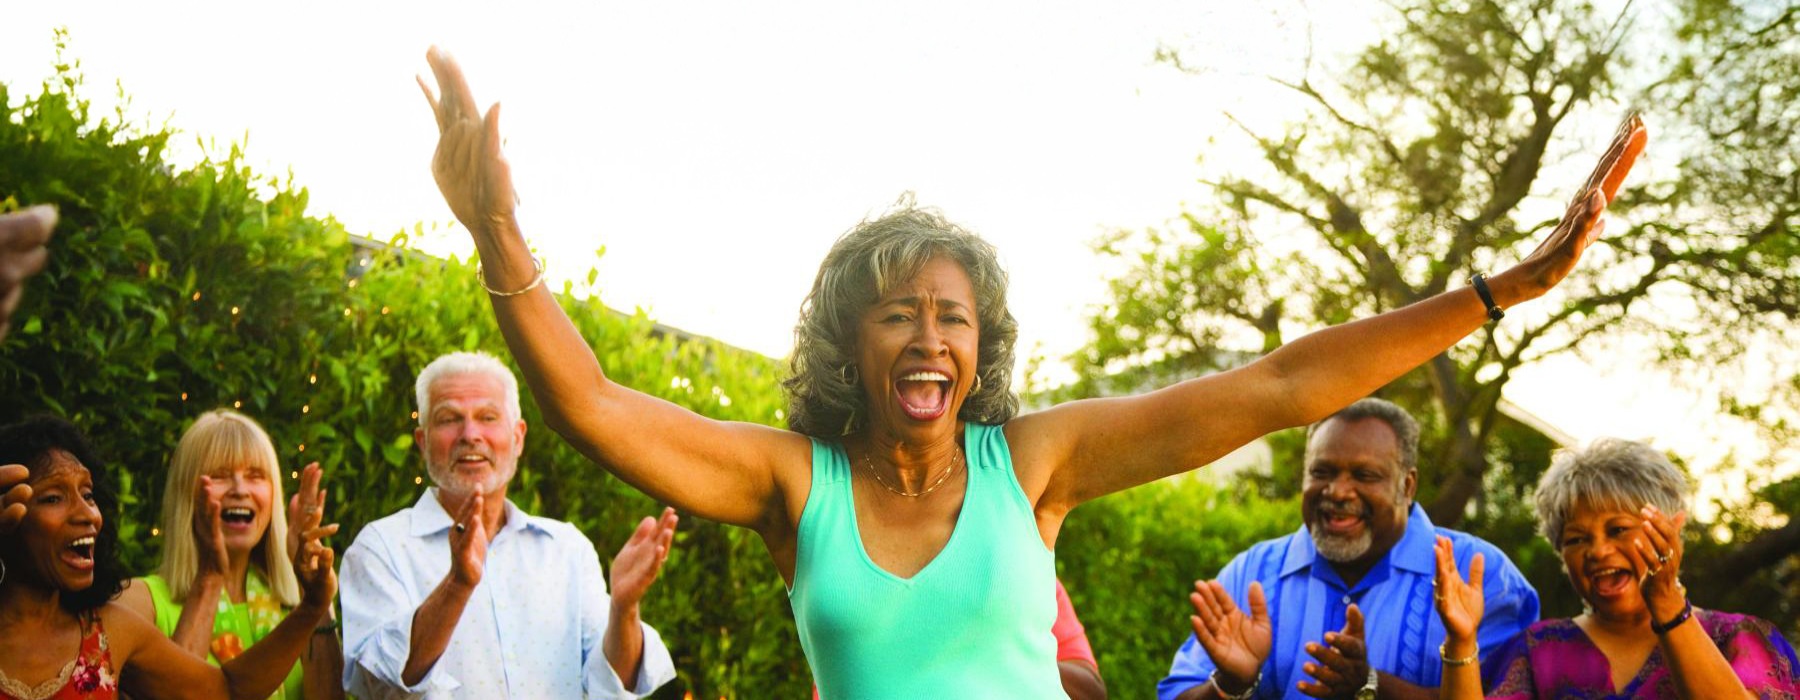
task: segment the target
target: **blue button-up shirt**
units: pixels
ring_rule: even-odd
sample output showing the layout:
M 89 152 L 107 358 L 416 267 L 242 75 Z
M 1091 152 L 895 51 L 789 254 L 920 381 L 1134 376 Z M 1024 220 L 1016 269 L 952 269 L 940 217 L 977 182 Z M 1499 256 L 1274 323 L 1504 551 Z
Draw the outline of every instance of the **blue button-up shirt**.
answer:
M 1364 613 L 1365 642 L 1372 667 L 1415 685 L 1434 688 L 1442 684 L 1439 650 L 1446 634 L 1434 606 L 1432 582 L 1436 571 L 1435 538 L 1440 534 L 1452 540 L 1457 568 L 1466 577 L 1474 553 L 1485 555 L 1485 613 L 1477 637 L 1482 658 L 1538 619 L 1539 597 L 1512 562 L 1495 546 L 1466 533 L 1434 526 L 1419 505 L 1413 504 L 1402 539 L 1353 586 L 1346 586 L 1330 562 L 1319 555 L 1305 526 L 1294 534 L 1255 545 L 1231 561 L 1217 577 L 1240 609 L 1248 611 L 1248 584 L 1259 581 L 1264 591 L 1274 632 L 1271 654 L 1262 667 L 1256 698 L 1307 698 L 1296 685 L 1309 677 L 1302 665 L 1314 659 L 1303 648 L 1309 642 L 1323 643 L 1324 633 L 1344 628 L 1348 604 L 1355 603 Z M 1170 674 L 1158 684 L 1159 699 L 1168 700 L 1208 680 L 1215 667 L 1192 633 L 1176 654 Z
M 402 683 L 415 610 L 446 576 L 452 562 L 447 530 L 454 524 L 439 502 L 436 489 L 428 489 L 415 506 L 367 525 L 346 552 L 341 573 L 346 689 L 365 700 L 384 698 L 638 698 L 674 677 L 673 661 L 656 631 L 643 624 L 643 649 L 636 688 L 625 688 L 600 648 L 611 609 L 597 554 L 592 542 L 569 523 L 529 515 L 507 501 L 505 523 L 489 545 L 483 576 L 463 611 L 444 654 L 417 684 Z

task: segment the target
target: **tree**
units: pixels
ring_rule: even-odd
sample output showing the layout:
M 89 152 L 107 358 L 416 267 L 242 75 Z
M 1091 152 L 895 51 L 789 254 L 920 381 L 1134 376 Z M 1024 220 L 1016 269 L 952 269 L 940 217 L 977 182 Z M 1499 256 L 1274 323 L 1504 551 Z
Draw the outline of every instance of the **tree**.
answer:
M 1653 339 L 1663 363 L 1689 371 L 1729 369 L 1754 337 L 1792 348 L 1800 311 L 1800 174 L 1799 114 L 1800 58 L 1796 5 L 1744 7 L 1722 0 L 1679 0 L 1667 6 L 1668 27 L 1656 26 L 1657 12 L 1629 5 L 1613 17 L 1574 0 L 1471 0 L 1456 3 L 1404 2 L 1395 5 L 1392 30 L 1338 75 L 1274 79 L 1308 105 L 1308 118 L 1275 135 L 1260 127 L 1237 125 L 1261 155 L 1260 172 L 1209 172 L 1215 202 L 1184 214 L 1181 228 L 1115 234 L 1097 245 L 1100 253 L 1129 262 L 1130 272 L 1110 282 L 1111 300 L 1090 319 L 1095 340 L 1072 359 L 1082 380 L 1067 393 L 1094 394 L 1216 370 L 1248 351 L 1268 352 L 1294 333 L 1406 305 L 1462 284 L 1471 275 L 1520 258 L 1553 225 L 1564 201 L 1577 194 L 1579 172 L 1539 181 L 1568 154 L 1585 163 L 1625 103 L 1642 104 L 1657 160 L 1673 169 L 1639 168 L 1611 210 L 1609 230 L 1560 292 L 1521 309 L 1383 390 L 1426 419 L 1421 497 L 1435 523 L 1456 524 L 1490 487 L 1535 484 L 1544 454 L 1498 462 L 1527 443 L 1503 440 L 1502 392 L 1519 369 L 1553 355 L 1625 337 Z M 1800 525 L 1756 534 L 1766 546 L 1744 566 L 1765 566 L 1800 549 Z M 1273 231 L 1297 231 L 1306 242 L 1285 249 Z M 1164 57 L 1182 67 L 1178 50 Z

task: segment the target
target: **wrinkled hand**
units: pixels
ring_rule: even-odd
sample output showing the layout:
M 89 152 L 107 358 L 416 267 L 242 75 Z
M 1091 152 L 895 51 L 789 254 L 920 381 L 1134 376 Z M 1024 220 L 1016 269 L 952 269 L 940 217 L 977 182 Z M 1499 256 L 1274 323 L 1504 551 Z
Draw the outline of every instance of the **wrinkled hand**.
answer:
M 1196 581 L 1189 598 L 1196 614 L 1189 617 L 1197 640 L 1217 668 L 1220 679 L 1227 686 L 1220 691 L 1241 692 L 1257 680 L 1259 671 L 1271 651 L 1274 632 L 1260 583 L 1252 582 L 1247 592 L 1250 614 L 1246 615 L 1236 606 L 1219 581 Z
M 1452 542 L 1447 537 L 1439 536 L 1434 546 L 1437 563 L 1434 591 L 1436 608 L 1446 630 L 1447 639 L 1453 641 L 1474 642 L 1486 605 L 1483 584 L 1485 563 L 1483 554 L 1478 553 L 1471 559 L 1469 579 L 1466 583 L 1456 569 Z
M 1604 227 L 1600 215 L 1613 198 L 1647 142 L 1647 131 L 1640 117 L 1633 113 L 1620 127 L 1608 149 L 1551 234 L 1530 254 L 1513 267 L 1495 278 L 1496 283 L 1517 284 L 1514 303 L 1540 296 L 1556 285 L 1570 273 L 1587 247 L 1598 238 Z
M 1314 678 L 1310 681 L 1299 681 L 1297 688 L 1309 696 L 1324 698 L 1352 698 L 1356 692 L 1367 684 L 1369 668 L 1364 640 L 1364 620 L 1358 606 L 1351 604 L 1346 611 L 1346 625 L 1341 631 L 1325 633 L 1325 645 L 1310 641 L 1304 648 L 1315 660 L 1303 664 L 1303 671 Z
M 454 524 L 449 533 L 452 557 L 450 576 L 454 582 L 471 590 L 480 583 L 484 569 L 489 540 L 485 521 L 484 494 L 477 492 L 468 498 L 454 519 L 454 523 L 463 527 L 461 532 Z
M 440 91 L 436 96 L 421 76 L 418 83 L 435 115 L 441 136 L 432 161 L 433 175 L 447 203 L 458 220 L 476 236 L 491 234 L 496 228 L 512 221 L 516 202 L 509 166 L 502 152 L 498 126 L 499 104 L 492 105 L 483 116 L 479 110 L 458 64 L 446 51 L 434 46 L 426 54 Z
M 197 547 L 199 575 L 224 576 L 229 560 L 229 553 L 226 547 L 222 524 L 222 494 L 217 494 L 211 489 L 212 477 L 201 476 L 195 497 L 193 525 L 193 533 Z
M 303 604 L 328 610 L 337 588 L 337 580 L 334 567 L 335 551 L 323 544 L 322 539 L 336 533 L 340 527 L 336 523 L 320 526 L 313 526 L 302 531 L 300 548 L 293 561 L 294 568 L 302 589 Z M 314 514 L 322 519 L 322 502 Z
M 322 523 L 327 491 L 319 489 L 322 471 L 317 462 L 312 462 L 302 469 L 298 488 L 288 505 L 287 517 L 288 527 L 286 550 L 290 558 L 298 555 L 303 541 L 302 533 L 317 527 Z
M 21 465 L 14 464 L 0 466 L 0 536 L 9 535 L 25 517 L 27 505 L 33 491 L 27 483 L 29 479 L 29 469 Z
M 47 243 L 58 217 L 56 209 L 47 205 L 39 205 L 20 211 L 0 215 L 0 338 L 5 337 L 12 313 L 21 299 L 24 281 L 41 270 L 47 261 Z M 0 515 L 0 531 L 6 529 L 6 518 Z
M 637 605 L 658 576 L 670 549 L 678 518 L 673 508 L 665 508 L 659 519 L 643 518 L 630 538 L 621 549 L 613 561 L 610 580 L 612 605 L 621 608 Z
M 1625 553 L 1639 576 L 1640 590 L 1657 621 L 1666 621 L 1676 616 L 1686 604 L 1686 593 L 1678 579 L 1683 553 L 1680 531 L 1687 518 L 1686 511 L 1679 512 L 1672 518 L 1653 506 L 1647 505 L 1640 510 L 1643 521 L 1640 534 L 1634 541 L 1634 546 L 1625 549 Z

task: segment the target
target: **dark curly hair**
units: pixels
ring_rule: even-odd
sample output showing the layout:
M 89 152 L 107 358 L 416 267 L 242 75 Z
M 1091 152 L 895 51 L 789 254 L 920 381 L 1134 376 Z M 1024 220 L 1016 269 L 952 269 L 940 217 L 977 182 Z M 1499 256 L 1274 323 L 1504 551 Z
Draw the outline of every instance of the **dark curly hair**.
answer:
M 106 465 L 92 445 L 74 424 L 53 416 L 37 416 L 0 429 L 0 464 L 23 464 L 36 475 L 49 465 L 52 452 L 58 450 L 68 453 L 89 470 L 93 484 L 93 495 L 103 520 L 95 545 L 93 556 L 95 564 L 93 585 L 81 591 L 64 591 L 59 598 L 60 604 L 66 611 L 79 615 L 98 609 L 119 594 L 129 577 L 118 554 L 116 519 L 119 509 L 118 498 Z M 16 562 L 21 554 L 17 538 L 10 538 L 0 544 L 0 558 Z
M 938 211 L 916 207 L 909 196 L 901 199 L 895 209 L 876 219 L 864 221 L 839 238 L 823 260 L 813 286 L 802 305 L 788 377 L 782 384 L 788 398 L 788 428 L 811 437 L 829 439 L 855 432 L 867 422 L 866 395 L 854 373 L 858 319 L 881 293 L 912 278 L 933 256 L 945 255 L 962 266 L 974 289 L 980 336 L 976 371 L 981 390 L 966 397 L 957 418 L 969 422 L 999 424 L 1017 414 L 1020 402 L 1010 389 L 1018 324 L 1006 304 L 1008 278 L 992 245 L 947 220 Z

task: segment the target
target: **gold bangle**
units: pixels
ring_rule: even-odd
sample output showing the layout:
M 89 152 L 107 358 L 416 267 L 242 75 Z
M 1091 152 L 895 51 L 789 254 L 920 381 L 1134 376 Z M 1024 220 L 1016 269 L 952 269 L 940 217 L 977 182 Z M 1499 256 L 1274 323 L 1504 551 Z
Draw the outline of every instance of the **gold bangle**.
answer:
M 1440 645 L 1440 658 L 1444 665 L 1452 667 L 1458 667 L 1467 666 L 1476 663 L 1479 659 L 1479 651 L 1467 657 L 1461 658 L 1453 658 L 1447 655 L 1447 650 L 1448 640 Z
M 537 274 L 532 281 L 525 287 L 516 291 L 508 292 L 499 291 L 487 285 L 482 267 L 479 263 L 476 271 L 478 281 L 485 291 L 491 295 L 501 297 L 508 297 L 522 295 L 534 289 L 543 283 L 546 276 L 546 270 L 541 258 L 533 257 L 534 266 Z

